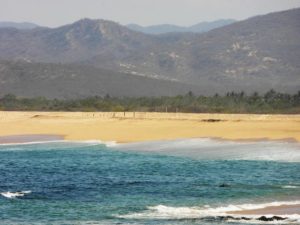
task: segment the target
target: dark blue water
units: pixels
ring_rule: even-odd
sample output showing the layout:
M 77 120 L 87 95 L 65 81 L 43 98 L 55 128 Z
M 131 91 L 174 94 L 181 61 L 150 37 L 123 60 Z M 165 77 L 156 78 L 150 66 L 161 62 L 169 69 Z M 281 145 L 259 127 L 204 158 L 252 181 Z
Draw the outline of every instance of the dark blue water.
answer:
M 0 224 L 229 224 L 234 223 L 206 214 L 211 209 L 230 205 L 257 204 L 275 202 L 300 200 L 300 162 L 253 160 L 203 159 L 150 152 L 127 151 L 109 148 L 100 144 L 76 143 L 49 143 L 47 144 L 38 144 L 0 147 L 0 192 L 32 191 L 22 197 L 12 198 L 0 196 Z M 243 224 L 242 220 L 233 224 Z

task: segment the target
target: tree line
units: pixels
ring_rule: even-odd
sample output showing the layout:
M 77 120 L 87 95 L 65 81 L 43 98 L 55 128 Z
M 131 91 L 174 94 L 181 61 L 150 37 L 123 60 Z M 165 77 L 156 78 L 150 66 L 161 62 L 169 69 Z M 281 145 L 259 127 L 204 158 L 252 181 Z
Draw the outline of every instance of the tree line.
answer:
M 43 97 L 29 98 L 18 97 L 11 94 L 6 95 L 0 98 L 0 110 L 7 111 L 87 111 L 120 112 L 134 111 L 151 112 L 173 112 L 196 113 L 282 113 L 287 114 L 300 113 L 300 91 L 296 94 L 290 94 L 282 93 L 271 90 L 263 94 L 255 93 L 248 95 L 243 92 L 229 92 L 224 95 L 217 94 L 213 96 L 197 96 L 190 92 L 184 95 L 169 97 L 165 96 L 161 97 L 112 97 L 108 95 L 103 97 L 97 96 L 81 99 L 47 99 Z

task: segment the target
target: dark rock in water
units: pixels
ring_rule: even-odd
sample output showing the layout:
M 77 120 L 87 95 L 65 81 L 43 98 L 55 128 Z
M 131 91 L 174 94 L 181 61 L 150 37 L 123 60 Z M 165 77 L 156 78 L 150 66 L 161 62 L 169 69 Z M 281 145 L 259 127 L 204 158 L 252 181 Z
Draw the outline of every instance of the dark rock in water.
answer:
M 219 216 L 215 217 L 206 217 L 202 220 L 208 221 L 207 222 L 224 221 L 232 220 L 233 221 L 242 221 L 240 220 L 248 221 L 252 219 L 252 218 L 245 217 L 241 217 L 225 216 Z M 282 221 L 288 219 L 284 217 L 275 216 L 271 217 L 262 216 L 257 218 L 256 219 L 256 220 L 268 222 L 273 221 Z
M 285 217 L 273 216 L 273 220 L 286 220 L 288 218 Z
M 251 218 L 243 217 L 240 218 L 243 220 L 251 220 Z
M 227 219 L 236 219 L 232 216 L 227 216 Z
M 223 220 L 221 218 L 210 216 L 206 217 L 201 220 L 207 221 L 205 222 L 214 222 L 219 219 L 219 220 Z
M 218 186 L 220 187 L 230 187 L 230 185 L 225 183 L 224 183 L 220 185 Z
M 273 221 L 286 220 L 287 218 L 276 216 L 270 217 L 262 216 L 258 218 L 257 219 L 257 220 L 264 221 Z
M 237 219 L 232 216 L 219 216 L 218 219 L 222 221 L 225 220 L 229 220 L 230 219 L 235 220 Z
M 266 216 L 262 216 L 260 217 L 256 220 L 265 221 L 273 221 L 273 218 L 267 218 Z

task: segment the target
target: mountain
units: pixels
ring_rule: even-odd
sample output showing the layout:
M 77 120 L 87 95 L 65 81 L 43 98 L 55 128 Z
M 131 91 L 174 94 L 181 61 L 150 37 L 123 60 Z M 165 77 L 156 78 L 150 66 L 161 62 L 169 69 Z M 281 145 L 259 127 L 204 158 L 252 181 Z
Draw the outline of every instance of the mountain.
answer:
M 84 62 L 92 59 L 95 57 L 101 57 L 109 63 L 115 63 L 112 58 L 127 58 L 132 56 L 132 52 L 137 50 L 141 51 L 145 51 L 160 43 L 150 36 L 138 32 L 132 31 L 114 22 L 102 20 L 97 20 L 83 19 L 72 24 L 53 29 L 49 28 L 43 28 L 31 30 L 18 30 L 11 28 L 6 28 L 0 29 L 0 59 L 9 60 L 19 60 L 39 62 L 62 63 Z
M 28 29 L 33 29 L 39 27 L 39 26 L 33 23 L 25 22 L 20 23 L 14 22 L 0 22 L 0 28 L 7 28 L 7 27 L 19 29 L 25 30 Z
M 64 64 L 36 63 L 0 61 L 0 94 L 3 95 L 12 93 L 18 96 L 27 97 L 34 97 L 41 96 L 49 98 L 69 99 L 72 98 L 83 98 L 93 96 L 103 96 L 107 95 L 120 97 L 121 96 L 137 97 L 140 96 L 172 96 L 180 94 L 185 94 L 192 90 L 195 93 L 199 93 L 199 87 L 174 81 L 162 80 L 132 75 L 124 74 L 113 71 L 80 65 Z
M 202 33 L 205 32 L 218 28 L 231 24 L 237 22 L 236 20 L 230 19 L 221 19 L 223 20 L 218 20 L 210 22 L 204 22 L 196 24 L 187 28 L 188 30 L 188 32 Z
M 184 27 L 168 24 L 156 25 L 144 27 L 137 24 L 128 24 L 127 27 L 132 30 L 140 32 L 147 34 L 160 34 L 169 33 L 182 32 L 186 32 L 186 27 Z
M 26 62 L 31 66 L 37 63 L 61 65 L 69 64 L 76 65 L 78 70 L 83 66 L 82 75 L 89 67 L 95 71 L 104 69 L 109 71 L 111 81 L 117 79 L 114 74 L 120 73 L 129 77 L 135 76 L 144 77 L 144 82 L 148 82 L 147 77 L 157 81 L 184 83 L 199 87 L 199 93 L 206 94 L 222 93 L 230 91 L 265 92 L 272 88 L 278 91 L 293 93 L 300 89 L 300 65 L 299 61 L 300 55 L 300 8 L 251 18 L 200 34 L 194 33 L 170 33 L 158 35 L 149 35 L 129 29 L 111 21 L 83 19 L 74 23 L 57 28 L 42 28 L 30 30 L 19 30 L 11 28 L 0 28 L 0 60 Z M 87 75 L 85 80 L 86 86 L 81 91 L 90 94 L 87 86 L 98 82 L 98 76 Z M 128 91 L 132 91 L 137 85 L 128 85 Z M 140 95 L 147 95 L 147 93 L 140 89 Z M 51 71 L 42 76 L 51 77 Z M 37 70 L 34 65 L 31 70 Z M 33 88 L 40 89 L 39 85 Z M 15 91 L 12 87 L 8 90 Z M 33 73 L 38 75 L 40 71 Z M 161 93 L 156 89 L 157 93 Z
M 237 20 L 229 19 L 224 19 L 222 20 L 218 20 L 211 22 L 202 22 L 189 27 L 178 26 L 169 24 L 156 25 L 144 27 L 136 24 L 131 24 L 127 25 L 127 27 L 133 30 L 141 32 L 148 34 L 162 34 L 169 33 L 186 32 L 201 33 L 205 32 L 224 26 L 234 23 Z

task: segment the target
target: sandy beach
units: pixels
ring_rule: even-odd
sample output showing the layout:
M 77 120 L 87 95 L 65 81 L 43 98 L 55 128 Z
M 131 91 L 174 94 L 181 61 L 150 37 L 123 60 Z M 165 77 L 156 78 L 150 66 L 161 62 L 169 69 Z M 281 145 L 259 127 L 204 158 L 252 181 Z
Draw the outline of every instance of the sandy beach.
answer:
M 159 140 L 170 140 L 182 138 L 197 138 L 206 137 L 240 141 L 273 140 L 300 141 L 300 115 L 265 115 L 233 114 L 192 114 L 170 113 L 132 113 L 134 112 L 120 113 L 82 112 L 0 112 L 0 144 L 61 140 L 77 140 L 75 141 L 88 140 L 115 141 L 119 143 Z M 291 215 L 300 213 L 300 205 L 283 205 L 276 207 L 268 207 L 256 210 L 248 210 L 232 212 L 228 212 L 229 214 L 244 215 Z
M 228 214 L 245 215 L 289 215 L 300 214 L 300 205 L 284 205 L 280 206 L 276 206 L 268 207 L 260 209 L 250 210 L 236 211 L 228 212 Z
M 218 138 L 242 141 L 247 140 L 267 139 L 276 140 L 285 139 L 291 141 L 300 141 L 300 115 L 260 115 L 238 114 L 194 114 L 172 113 L 163 113 L 121 112 L 117 113 L 89 112 L 2 112 L 0 114 L 0 136 L 22 135 L 31 135 L 31 139 L 29 140 L 37 140 L 32 135 L 54 135 L 62 136 L 67 140 L 95 140 L 125 142 L 131 142 L 155 140 L 169 140 L 181 138 L 198 138 L 205 137 Z M 11 142 L 17 142 L 16 138 Z

